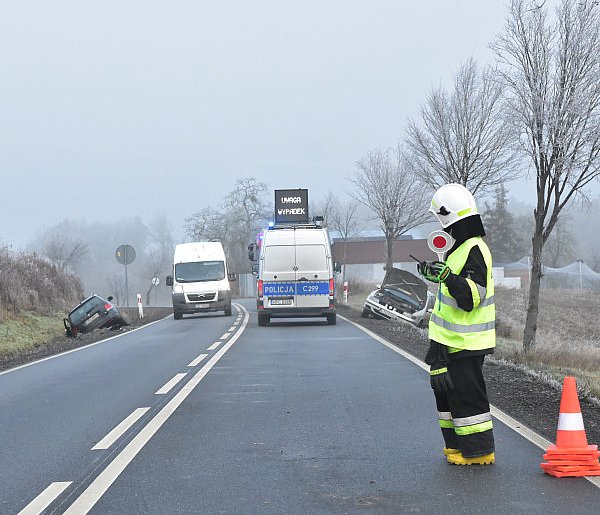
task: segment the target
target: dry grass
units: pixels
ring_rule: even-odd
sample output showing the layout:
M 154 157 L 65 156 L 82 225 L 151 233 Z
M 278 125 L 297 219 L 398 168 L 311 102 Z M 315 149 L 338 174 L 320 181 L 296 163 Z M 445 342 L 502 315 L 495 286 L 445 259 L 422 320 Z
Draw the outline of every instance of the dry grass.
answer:
M 589 392 L 596 397 L 600 397 L 600 322 L 597 315 L 600 314 L 600 294 L 595 292 L 574 290 L 553 290 L 547 289 L 541 291 L 536 346 L 528 353 L 523 352 L 522 341 L 528 298 L 528 292 L 524 290 L 509 290 L 498 288 L 496 292 L 497 320 L 499 342 L 497 355 L 514 362 L 526 365 L 534 370 L 548 375 L 559 381 L 566 375 L 576 376 L 580 390 Z
M 27 353 L 44 344 L 56 337 L 64 335 L 64 327 L 62 323 L 62 317 L 58 315 L 52 316 L 37 315 L 30 313 L 24 313 L 0 323 L 0 359 L 10 358 Z

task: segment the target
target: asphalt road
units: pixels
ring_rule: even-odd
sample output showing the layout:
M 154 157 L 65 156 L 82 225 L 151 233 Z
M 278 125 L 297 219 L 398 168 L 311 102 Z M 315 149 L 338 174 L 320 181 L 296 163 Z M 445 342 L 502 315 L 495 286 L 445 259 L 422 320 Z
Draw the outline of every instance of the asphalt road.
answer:
M 544 475 L 539 468 L 541 450 L 496 420 L 497 465 L 483 468 L 449 466 L 444 460 L 433 397 L 424 371 L 347 322 L 331 327 L 320 321 L 274 321 L 269 327 L 258 327 L 251 301 L 242 301 L 233 317 L 199 315 L 178 321 L 169 318 L 133 332 L 39 363 L 0 375 L 0 514 L 30 513 L 159 514 L 192 513 L 260 514 L 381 513 L 598 513 L 600 490 L 584 479 L 557 479 Z

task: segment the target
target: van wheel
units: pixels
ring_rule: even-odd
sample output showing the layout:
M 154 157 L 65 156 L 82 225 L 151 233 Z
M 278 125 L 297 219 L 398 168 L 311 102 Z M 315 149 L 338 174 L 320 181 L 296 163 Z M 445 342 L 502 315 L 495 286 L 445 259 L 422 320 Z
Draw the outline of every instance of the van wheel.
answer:
M 328 314 L 327 317 L 327 321 L 328 325 L 336 325 L 336 314 Z
M 369 318 L 370 312 L 368 309 L 364 308 L 363 309 L 361 315 L 362 318 Z
M 230 304 L 225 308 L 224 313 L 225 316 L 230 316 L 232 315 L 232 311 L 231 304 Z
M 180 320 L 182 317 L 183 316 L 181 312 L 174 311 L 174 319 L 176 320 Z
M 270 319 L 271 318 L 267 315 L 264 315 L 258 314 L 258 325 L 261 326 L 265 326 L 269 323 Z

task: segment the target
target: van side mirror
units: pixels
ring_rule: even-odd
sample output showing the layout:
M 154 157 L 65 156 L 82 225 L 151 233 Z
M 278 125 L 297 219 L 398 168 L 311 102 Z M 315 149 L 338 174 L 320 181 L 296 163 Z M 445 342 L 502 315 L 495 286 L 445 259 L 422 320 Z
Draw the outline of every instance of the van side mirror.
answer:
M 108 296 L 107 299 L 109 302 L 112 302 L 113 298 L 113 296 Z
M 253 275 L 257 276 L 259 272 L 259 267 L 258 263 L 254 263 L 256 264 L 252 264 L 251 271 Z
M 173 277 L 169 275 L 169 276 L 166 277 L 166 285 L 168 286 L 172 286 L 173 284 Z
M 257 253 L 258 247 L 256 243 L 251 243 L 253 244 L 248 245 L 248 256 L 250 261 L 256 261 L 258 258 Z
M 237 281 L 237 274 L 235 273 L 228 273 L 228 279 L 230 282 L 234 282 Z
M 334 266 L 333 268 L 335 273 L 341 273 L 342 271 L 342 267 L 341 263 L 335 262 L 334 261 Z

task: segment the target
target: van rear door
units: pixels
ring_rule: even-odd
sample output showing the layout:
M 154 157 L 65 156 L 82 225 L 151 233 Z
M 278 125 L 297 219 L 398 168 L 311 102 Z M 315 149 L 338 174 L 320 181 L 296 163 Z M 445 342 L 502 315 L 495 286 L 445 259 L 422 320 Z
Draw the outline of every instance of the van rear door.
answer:
M 291 245 L 270 245 L 265 247 L 264 253 L 263 272 L 262 276 L 263 280 L 263 292 L 265 307 L 273 308 L 282 307 L 293 307 L 295 304 L 295 283 L 296 279 L 295 262 L 295 247 L 292 243 Z
M 330 277 L 329 264 L 325 245 L 319 244 L 302 244 L 296 246 L 296 306 L 303 308 L 306 307 L 329 307 L 329 281 Z

